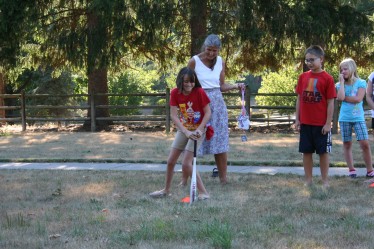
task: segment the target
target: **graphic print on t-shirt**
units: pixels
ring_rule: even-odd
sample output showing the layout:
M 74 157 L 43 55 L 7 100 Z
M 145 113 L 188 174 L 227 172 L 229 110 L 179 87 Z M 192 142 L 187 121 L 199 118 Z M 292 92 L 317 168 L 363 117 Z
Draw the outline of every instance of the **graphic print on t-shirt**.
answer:
M 317 88 L 318 79 L 312 78 L 310 78 L 308 82 L 307 87 L 303 92 L 303 102 L 308 103 L 319 103 L 322 99 L 322 97 L 320 93 Z
M 357 116 L 361 115 L 360 108 L 360 104 L 362 103 L 351 103 L 347 102 L 347 104 L 353 106 L 352 109 L 352 114 L 353 116 Z M 347 96 L 357 96 L 358 92 L 358 88 L 356 87 L 352 87 L 350 91 Z
M 201 117 L 201 113 L 198 111 L 195 112 L 193 109 L 193 102 L 190 101 L 186 103 L 188 107 L 186 109 L 186 105 L 183 103 L 184 104 L 179 104 L 180 120 L 183 124 L 188 130 L 195 130 L 198 128 L 200 119 Z

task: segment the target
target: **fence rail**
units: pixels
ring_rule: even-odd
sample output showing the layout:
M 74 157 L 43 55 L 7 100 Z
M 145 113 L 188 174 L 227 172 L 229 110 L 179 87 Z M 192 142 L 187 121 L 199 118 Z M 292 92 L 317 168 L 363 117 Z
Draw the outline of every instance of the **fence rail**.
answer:
M 17 111 L 16 115 L 3 117 L 0 117 L 0 122 L 21 122 L 23 131 L 25 131 L 28 123 L 37 122 L 90 122 L 92 131 L 96 131 L 96 121 L 108 121 L 127 122 L 154 121 L 164 123 L 167 132 L 170 132 L 171 124 L 169 101 L 170 99 L 170 88 L 161 93 L 143 93 L 117 94 L 109 93 L 56 95 L 46 94 L 27 94 L 23 92 L 20 94 L 0 94 L 0 98 L 4 99 L 15 99 L 17 103 L 7 106 L 0 106 L 0 110 L 11 111 Z M 118 97 L 138 96 L 141 97 L 157 97 L 165 100 L 165 104 L 156 105 L 152 104 L 139 106 L 135 105 L 96 105 L 94 99 L 99 96 Z M 245 96 L 245 107 L 248 113 L 252 110 L 271 110 L 275 111 L 282 110 L 295 110 L 295 106 L 267 106 L 251 105 L 250 97 L 261 96 L 297 96 L 293 93 L 250 93 L 248 87 Z M 119 116 L 112 115 L 108 117 L 95 117 L 96 109 L 101 109 L 118 110 L 123 109 L 127 110 L 134 109 L 141 109 L 160 110 L 165 113 L 161 115 L 127 115 Z M 39 98 L 84 98 L 85 102 L 80 105 L 60 105 L 30 104 L 26 101 Z M 51 116 L 33 116 L 27 113 L 31 110 L 80 110 L 88 112 L 86 116 L 61 117 Z M 283 122 L 293 123 L 294 119 L 290 118 L 276 119 L 269 116 L 267 118 L 261 117 L 251 117 L 252 126 L 256 123 L 267 123 L 268 126 L 270 122 L 285 123 Z M 338 115 L 337 108 L 335 108 L 333 123 L 333 132 L 336 133 L 337 129 L 337 121 Z M 229 97 L 241 98 L 241 93 L 223 93 L 224 97 Z M 227 109 L 240 111 L 242 105 L 231 105 L 227 104 Z M 229 122 L 236 122 L 236 116 L 232 114 L 229 117 Z

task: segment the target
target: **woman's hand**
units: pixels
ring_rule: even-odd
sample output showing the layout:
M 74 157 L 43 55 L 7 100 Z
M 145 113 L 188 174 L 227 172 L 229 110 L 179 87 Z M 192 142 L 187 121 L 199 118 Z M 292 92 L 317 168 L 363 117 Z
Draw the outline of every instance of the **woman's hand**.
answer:
M 238 89 L 239 90 L 245 90 L 245 84 L 243 83 L 238 83 L 234 85 L 233 86 L 232 90 Z
M 246 87 L 244 83 L 239 83 L 237 84 L 239 89 L 241 90 L 245 90 Z

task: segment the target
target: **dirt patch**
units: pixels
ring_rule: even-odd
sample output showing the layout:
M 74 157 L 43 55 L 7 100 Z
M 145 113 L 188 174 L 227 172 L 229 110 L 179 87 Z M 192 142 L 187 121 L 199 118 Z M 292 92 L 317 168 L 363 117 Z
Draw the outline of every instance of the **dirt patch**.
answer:
M 153 125 L 131 124 L 114 124 L 116 125 L 111 125 L 100 131 L 101 132 L 165 132 L 166 130 L 165 125 Z M 44 124 L 42 125 L 35 125 L 27 127 L 27 132 L 90 132 L 90 130 L 85 128 L 82 124 L 75 124 L 63 125 L 59 126 L 55 124 Z M 278 125 L 251 127 L 249 133 L 272 133 L 291 134 L 295 134 L 297 133 L 290 124 L 278 124 Z M 17 125 L 7 125 L 5 126 L 0 126 L 0 131 L 16 132 L 22 130 L 21 126 Z M 241 130 L 236 128 L 236 126 L 232 126 L 230 129 L 230 133 L 238 134 L 242 134 L 244 132 Z
M 250 132 L 261 133 L 273 133 L 292 134 L 298 134 L 298 133 L 293 127 L 293 125 L 287 124 L 280 124 L 276 125 L 267 126 L 257 127 L 252 127 L 250 128 Z

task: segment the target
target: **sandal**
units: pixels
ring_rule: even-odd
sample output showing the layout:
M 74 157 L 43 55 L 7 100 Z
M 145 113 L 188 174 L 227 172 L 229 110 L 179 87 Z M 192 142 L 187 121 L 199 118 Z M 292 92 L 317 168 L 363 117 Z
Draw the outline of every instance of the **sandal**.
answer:
M 157 198 L 162 198 L 168 196 L 169 196 L 171 195 L 164 190 L 166 189 L 161 189 L 163 190 L 155 191 L 149 194 L 150 197 Z
M 212 177 L 218 177 L 219 173 L 218 175 L 218 168 L 214 168 L 212 173 Z
M 198 196 L 198 200 L 205 200 L 210 199 L 210 196 L 207 194 L 199 194 Z

